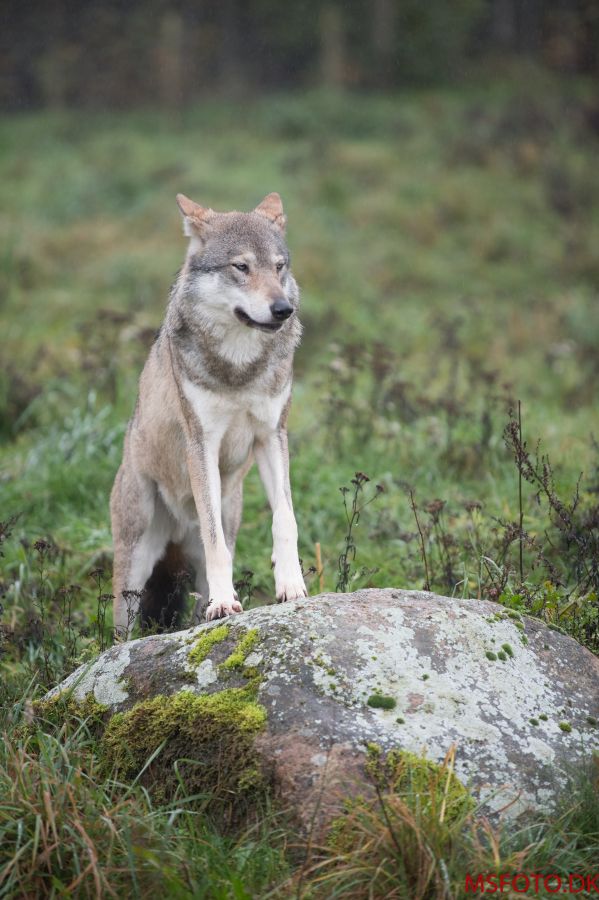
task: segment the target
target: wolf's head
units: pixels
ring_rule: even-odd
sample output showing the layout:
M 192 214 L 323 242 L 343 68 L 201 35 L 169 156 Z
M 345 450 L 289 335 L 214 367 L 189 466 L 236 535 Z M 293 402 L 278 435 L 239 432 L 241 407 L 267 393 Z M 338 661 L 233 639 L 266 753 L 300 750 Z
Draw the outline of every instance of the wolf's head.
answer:
M 184 232 L 190 239 L 187 259 L 182 272 L 187 312 L 202 327 L 221 334 L 235 328 L 256 329 L 262 332 L 278 332 L 294 315 L 298 306 L 299 295 L 296 283 L 289 269 L 289 253 L 284 238 L 286 221 L 280 196 L 272 192 L 250 213 L 231 212 L 219 213 L 201 206 L 181 194 L 176 196 L 184 221 Z

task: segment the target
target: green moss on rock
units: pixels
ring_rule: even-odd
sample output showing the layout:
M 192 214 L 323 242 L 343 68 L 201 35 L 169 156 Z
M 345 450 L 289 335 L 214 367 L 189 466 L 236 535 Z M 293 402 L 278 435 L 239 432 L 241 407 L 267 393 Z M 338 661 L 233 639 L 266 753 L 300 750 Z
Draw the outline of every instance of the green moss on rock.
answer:
M 346 809 L 344 813 L 331 820 L 326 836 L 326 846 L 340 855 L 351 853 L 356 843 L 356 830 L 352 821 L 352 809 Z
M 434 828 L 442 827 L 447 830 L 448 837 L 454 824 L 464 819 L 476 806 L 474 799 L 448 765 L 439 765 L 421 756 L 402 750 L 392 750 L 385 755 L 377 744 L 368 744 L 366 748 L 366 770 L 376 788 L 377 797 L 358 797 L 344 803 L 344 812 L 332 821 L 327 837 L 327 845 L 343 855 L 363 845 L 365 834 L 370 838 L 380 826 L 383 831 L 388 830 L 390 817 L 398 829 L 402 828 L 406 820 L 404 812 L 406 805 L 425 827 L 428 820 Z M 381 813 L 382 804 L 386 811 Z M 410 841 L 414 838 L 410 832 Z
M 367 703 L 370 707 L 390 710 L 396 707 L 396 700 L 391 697 L 376 693 L 369 696 Z
M 60 727 L 66 722 L 72 721 L 77 725 L 84 719 L 88 726 L 94 728 L 102 723 L 109 708 L 97 702 L 92 691 L 88 692 L 83 700 L 76 700 L 71 690 L 58 693 L 48 700 L 34 701 L 33 710 L 35 717 Z
M 215 645 L 225 640 L 228 636 L 230 632 L 230 626 L 225 624 L 216 627 L 202 633 L 195 642 L 188 655 L 188 662 L 192 667 L 197 668 L 207 657 Z
M 74 698 L 72 688 L 58 693 L 49 699 L 43 700 L 37 700 L 32 703 L 32 709 L 33 717 L 24 717 L 17 726 L 15 732 L 15 737 L 20 740 L 32 740 L 30 746 L 32 750 L 38 745 L 36 736 L 38 732 L 50 732 L 71 733 L 79 729 L 83 723 L 94 737 L 99 736 L 104 728 L 104 721 L 108 712 L 108 708 L 97 702 L 94 695 L 91 691 L 81 701 Z
M 254 648 L 258 640 L 259 634 L 259 630 L 255 628 L 249 630 L 238 642 L 234 650 L 221 665 L 221 669 L 230 670 L 242 668 L 246 658 Z
M 438 815 L 444 807 L 444 819 L 447 824 L 462 818 L 477 805 L 467 789 L 460 781 L 449 766 L 438 764 L 422 756 L 403 750 L 392 750 L 384 754 L 377 744 L 368 744 L 367 750 L 366 770 L 379 791 L 397 794 L 412 810 L 427 808 Z
M 250 796 L 265 790 L 267 786 L 254 745 L 255 738 L 266 725 L 266 710 L 255 700 L 255 684 L 243 688 L 233 688 L 202 696 L 185 691 L 169 696 L 160 695 L 137 704 L 129 711 L 113 715 L 101 740 L 100 749 L 105 769 L 120 778 L 130 780 L 139 776 L 158 801 L 170 799 L 182 780 L 189 794 L 209 794 L 211 806 L 235 806 L 235 816 Z

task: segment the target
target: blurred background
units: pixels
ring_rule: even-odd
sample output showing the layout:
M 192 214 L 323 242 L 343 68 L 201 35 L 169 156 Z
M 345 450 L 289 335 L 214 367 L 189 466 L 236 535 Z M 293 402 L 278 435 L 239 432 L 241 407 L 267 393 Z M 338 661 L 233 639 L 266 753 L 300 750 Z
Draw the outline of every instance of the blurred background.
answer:
M 72 0 L 3 0 L 0 27 L 0 508 L 4 571 L 0 584 L 10 634 L 31 634 L 40 596 L 55 605 L 65 584 L 75 588 L 73 608 L 81 626 L 110 591 L 111 550 L 107 502 L 141 370 L 186 247 L 174 198 L 178 190 L 215 209 L 250 209 L 273 189 L 285 200 L 294 270 L 303 292 L 304 341 L 299 351 L 291 426 L 294 492 L 305 570 L 316 565 L 316 543 L 321 545 L 324 572 L 309 575 L 310 589 L 387 584 L 475 596 L 516 597 L 529 608 L 568 609 L 597 582 L 598 462 L 599 288 L 599 4 L 594 0 L 371 0 L 275 2 L 271 0 L 80 2 Z M 236 572 L 246 602 L 271 602 L 270 515 L 255 472 L 248 480 Z M 528 472 L 519 509 L 519 457 L 509 416 L 520 400 L 527 449 L 533 454 L 540 439 L 537 480 Z M 358 507 L 381 485 L 350 535 L 344 503 Z M 599 641 L 597 598 L 589 620 L 575 626 Z M 573 519 L 560 521 L 559 502 L 571 504 Z
M 389 885 L 406 884 L 402 896 L 462 895 L 465 872 L 514 871 L 586 872 L 597 857 L 596 789 L 574 782 L 556 813 L 515 832 L 437 814 L 439 777 L 431 775 L 431 803 L 422 803 L 425 767 L 414 768 L 409 791 L 380 802 L 384 819 L 357 805 L 345 824 L 336 818 L 327 845 L 340 880 L 328 882 L 318 844 L 304 847 L 284 816 L 256 804 L 258 820 L 230 839 L 214 828 L 210 795 L 177 791 L 173 806 L 157 806 L 140 775 L 124 792 L 97 738 L 99 707 L 89 694 L 81 707 L 63 695 L 44 707 L 33 702 L 112 643 L 112 548 L 108 501 L 141 373 L 186 249 L 175 193 L 220 210 L 251 210 L 271 190 L 284 198 L 293 270 L 302 292 L 303 339 L 296 360 L 290 427 L 291 475 L 303 569 L 310 594 L 385 586 L 496 601 L 499 618 L 532 615 L 599 651 L 599 0 L 89 0 L 0 0 L 0 859 L 2 897 L 82 896 L 169 897 L 348 896 L 387 896 Z M 247 476 L 233 578 L 244 607 L 273 603 L 271 514 L 255 469 Z M 387 882 L 397 844 L 385 807 L 389 806 L 405 853 Z M 490 664 L 510 667 L 511 650 L 492 652 L 484 648 Z
M 66 0 L 6 0 L 3 4 L 0 73 L 0 104 L 13 109 L 49 107 L 122 108 L 159 105 L 172 110 L 216 93 L 224 96 L 251 95 L 255 92 L 323 86 L 337 88 L 392 89 L 411 84 L 433 84 L 470 74 L 478 61 L 519 56 L 534 60 L 559 72 L 597 74 L 599 67 L 599 14 L 597 0 L 464 0 L 419 2 L 415 0 L 349 0 L 343 3 L 309 0 L 281 3 L 274 0 L 222 0 L 218 2 L 174 0 L 111 0 L 101 3 Z

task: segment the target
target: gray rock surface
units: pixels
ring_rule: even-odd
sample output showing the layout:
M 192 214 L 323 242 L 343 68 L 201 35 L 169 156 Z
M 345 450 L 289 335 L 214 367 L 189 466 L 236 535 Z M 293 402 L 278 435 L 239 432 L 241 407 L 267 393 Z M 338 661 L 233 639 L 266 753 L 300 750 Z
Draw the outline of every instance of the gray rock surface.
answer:
M 152 636 L 110 648 L 90 666 L 79 668 L 56 691 L 71 689 L 73 698 L 81 701 L 90 693 L 111 712 L 127 710 L 145 699 L 187 690 L 201 695 L 257 682 L 257 700 L 267 711 L 267 729 L 257 738 L 260 755 L 273 772 L 283 798 L 295 807 L 304 822 L 309 821 L 315 803 L 330 802 L 362 779 L 365 742 L 376 742 L 383 749 L 406 749 L 441 763 L 453 742 L 457 745 L 455 772 L 492 814 L 508 806 L 511 815 L 548 805 L 571 771 L 599 747 L 599 660 L 574 640 L 527 616 L 520 617 L 491 602 L 443 598 L 429 593 L 376 588 L 350 594 L 325 594 L 279 606 L 260 607 L 238 616 L 173 634 Z M 204 636 L 226 624 L 228 629 L 198 664 L 192 653 Z M 237 664 L 222 665 L 237 651 Z M 368 703 L 386 703 L 382 709 Z

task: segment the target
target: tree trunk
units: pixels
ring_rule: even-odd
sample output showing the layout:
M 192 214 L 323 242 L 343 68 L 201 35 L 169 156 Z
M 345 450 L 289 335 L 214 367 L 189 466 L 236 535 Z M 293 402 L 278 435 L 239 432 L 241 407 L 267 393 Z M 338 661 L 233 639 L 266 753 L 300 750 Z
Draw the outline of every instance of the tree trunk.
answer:
M 397 9 L 395 0 L 374 0 L 373 7 L 372 32 L 373 80 L 377 87 L 386 88 L 393 84 L 394 66 L 394 52 L 396 48 L 396 35 Z
M 170 10 L 163 16 L 160 27 L 158 61 L 159 94 L 162 104 L 169 110 L 179 109 L 184 101 L 184 31 L 182 18 L 179 12 Z
M 516 37 L 516 19 L 515 0 L 494 0 L 492 7 L 492 20 L 491 27 L 493 43 L 497 45 L 500 50 L 514 50 Z
M 235 95 L 239 93 L 244 85 L 245 75 L 241 49 L 242 45 L 241 36 L 241 5 L 238 0 L 220 0 L 218 7 L 218 16 L 220 47 L 219 58 L 219 87 L 224 94 Z
M 345 46 L 342 14 L 339 5 L 327 4 L 322 8 L 320 20 L 321 54 L 321 76 L 322 84 L 326 87 L 335 89 L 343 87 L 345 80 Z

